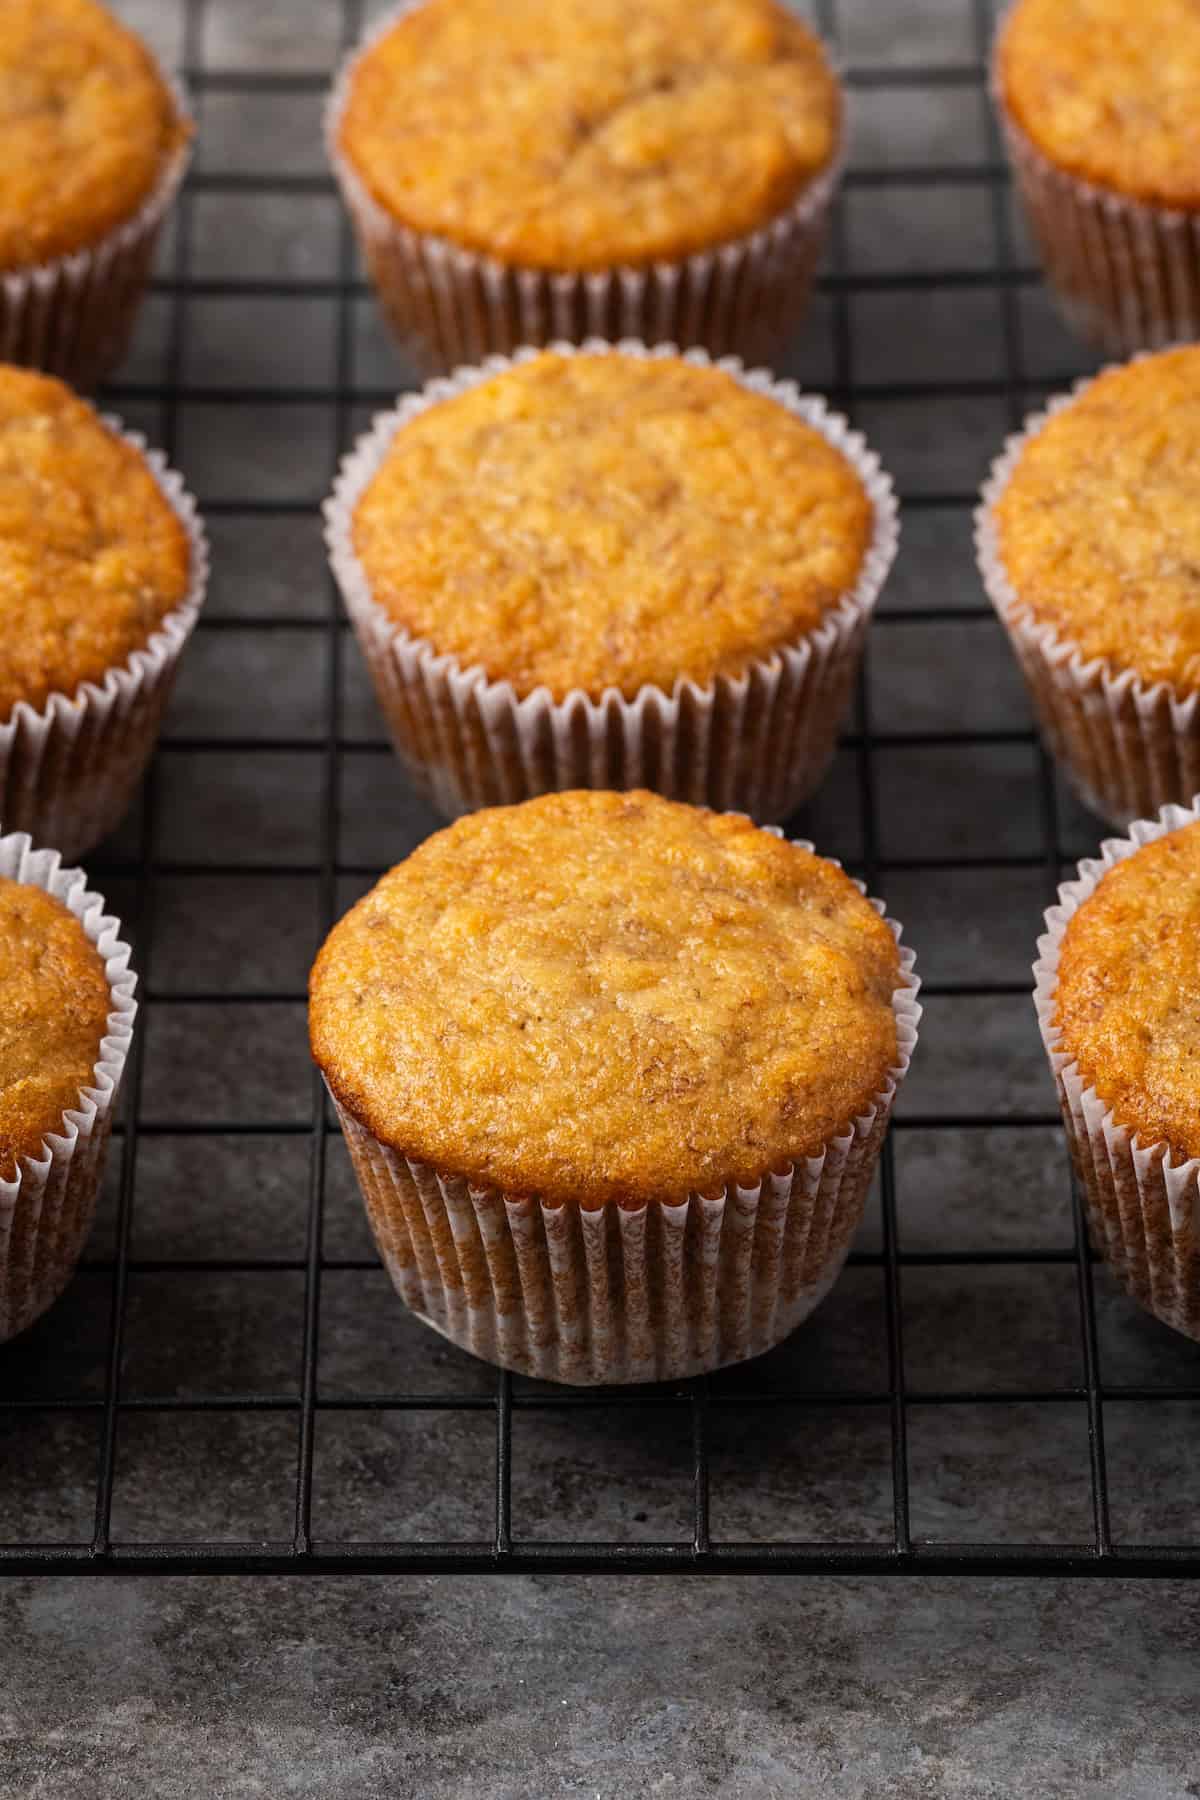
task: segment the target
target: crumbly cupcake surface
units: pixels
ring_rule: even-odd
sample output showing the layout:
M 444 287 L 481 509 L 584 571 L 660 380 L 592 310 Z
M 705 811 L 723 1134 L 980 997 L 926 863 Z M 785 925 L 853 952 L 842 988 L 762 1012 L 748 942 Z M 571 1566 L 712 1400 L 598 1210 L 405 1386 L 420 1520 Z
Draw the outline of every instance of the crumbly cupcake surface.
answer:
M 45 1135 L 62 1131 L 64 1111 L 78 1107 L 82 1089 L 91 1085 L 112 1002 L 103 959 L 67 907 L 41 889 L 0 877 L 0 1178 L 9 1179 L 17 1172 L 17 1158 L 40 1156 Z
M 1076 1062 L 1086 1085 L 1094 1087 L 1120 1124 L 1136 1132 L 1146 1145 L 1166 1140 L 1177 1158 L 1200 1157 L 1200 824 L 1189 824 L 1149 843 L 1108 871 L 1070 920 L 1062 940 L 1056 998 L 1062 1050 Z
M 998 70 L 1003 101 L 1026 134 L 1056 166 L 1076 176 L 1138 200 L 1185 209 L 1200 207 L 1200 118 L 1195 99 L 1200 90 L 1200 11 L 1192 0 L 1017 0 L 1001 34 Z
M 140 453 L 105 426 L 92 408 L 54 378 L 0 364 L 0 721 L 22 700 L 39 710 L 52 693 L 74 694 L 84 681 L 101 682 L 109 668 L 122 664 L 187 596 L 190 555 L 187 535 Z
M 1051 626 L 1087 659 L 1104 658 L 1120 670 L 1133 670 L 1147 684 L 1166 681 L 1187 692 L 1200 688 L 1200 509 L 1196 502 L 1196 471 L 1200 457 L 1200 347 L 1157 354 L 1104 374 L 1043 426 L 1024 448 L 995 509 L 1001 563 L 1018 598 L 1038 623 Z
M 892 994 L 901 984 L 898 950 L 889 926 L 836 866 L 757 828 L 741 816 L 712 814 L 644 793 L 563 793 L 468 816 L 432 838 L 388 875 L 334 929 L 318 957 L 311 980 L 310 1025 L 314 1053 L 339 1101 L 384 1143 L 445 1173 L 558 1203 L 676 1201 L 736 1178 L 748 1183 L 820 1148 L 868 1106 L 898 1058 Z
M 852 464 L 815 429 L 720 370 L 670 358 L 646 360 L 620 354 L 563 356 L 548 352 L 427 410 L 401 428 L 353 514 L 353 542 L 373 597 L 397 625 L 526 693 L 543 684 L 558 698 L 579 687 L 596 696 L 613 686 L 632 697 L 644 683 L 670 689 L 681 674 L 702 685 L 804 637 L 857 581 L 874 524 L 870 499 Z
M 788 206 L 835 154 L 841 117 L 838 86 L 816 37 L 776 0 L 617 0 L 505 0 L 424 0 L 359 59 L 340 126 L 340 147 L 377 201 L 400 222 L 510 263 L 573 272 L 680 257 L 752 231 Z
M 24 268 L 92 246 L 138 211 L 187 133 L 170 94 L 144 44 L 94 0 L 4 0 L 0 22 L 0 271 Z

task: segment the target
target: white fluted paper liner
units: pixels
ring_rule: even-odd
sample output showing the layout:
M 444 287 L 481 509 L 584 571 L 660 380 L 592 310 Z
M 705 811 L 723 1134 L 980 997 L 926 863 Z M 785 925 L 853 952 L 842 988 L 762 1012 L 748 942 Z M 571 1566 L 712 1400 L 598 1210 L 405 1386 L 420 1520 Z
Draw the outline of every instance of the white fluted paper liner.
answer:
M 426 409 L 538 354 L 532 346 L 432 381 L 378 418 L 345 459 L 324 510 L 330 559 L 392 739 L 415 782 L 447 816 L 566 789 L 646 787 L 669 797 L 770 821 L 786 817 L 817 787 L 831 759 L 857 674 L 869 621 L 899 543 L 898 510 L 891 482 L 865 440 L 820 399 L 728 357 L 713 365 L 817 429 L 852 464 L 871 500 L 874 528 L 857 583 L 805 638 L 767 654 L 737 677 L 721 675 L 705 686 L 680 677 L 671 690 L 645 685 L 632 700 L 613 687 L 597 698 L 577 689 L 559 701 L 544 686 L 521 698 L 512 686 L 406 632 L 376 603 L 353 544 L 353 512 L 400 429 Z M 588 340 L 581 345 L 553 344 L 557 354 L 622 354 L 648 358 L 680 355 L 675 346 Z M 708 353 L 692 348 L 684 360 L 708 367 Z
M 129 946 L 120 940 L 120 922 L 106 914 L 103 897 L 88 890 L 84 871 L 64 866 L 57 850 L 34 849 L 27 834 L 13 833 L 0 836 L 0 876 L 39 888 L 65 904 L 103 958 L 112 1001 L 91 1084 L 80 1091 L 78 1106 L 64 1113 L 61 1131 L 46 1136 L 40 1156 L 22 1160 L 14 1177 L 0 1177 L 0 1344 L 22 1331 L 52 1304 L 70 1279 L 90 1229 L 121 1081 L 131 1041 L 137 1006 Z
M 480 1188 L 402 1155 L 376 1138 L 332 1094 L 380 1254 L 397 1292 L 411 1310 L 457 1345 L 490 1362 L 530 1376 L 582 1385 L 679 1379 L 761 1354 L 786 1337 L 815 1307 L 836 1280 L 855 1235 L 895 1097 L 913 1055 L 921 1011 L 913 951 L 900 947 L 902 985 L 894 995 L 899 1057 L 883 1089 L 844 1134 L 834 1137 L 819 1155 L 770 1174 L 753 1187 L 730 1185 L 718 1195 L 692 1194 L 679 1205 L 549 1206 L 536 1198 Z M 901 926 L 887 919 L 899 944 Z
M 131 653 L 125 663 L 108 670 L 102 683 L 84 682 L 73 695 L 52 694 L 40 710 L 20 701 L 0 727 L 0 818 L 5 828 L 26 831 L 37 841 L 56 845 L 70 859 L 95 845 L 121 822 L 154 749 L 180 656 L 196 622 L 205 595 L 209 562 L 207 539 L 195 502 L 161 452 L 148 448 L 142 435 L 125 429 L 118 418 L 102 414 L 103 422 L 141 454 L 189 539 L 189 586 L 183 601 L 165 618 L 143 647 Z
M 1200 1339 L 1200 1159 L 1176 1160 L 1165 1141 L 1147 1144 L 1123 1126 L 1061 1048 L 1061 1033 L 1055 1021 L 1061 943 L 1069 922 L 1109 870 L 1152 841 L 1200 819 L 1200 804 L 1164 806 L 1157 818 L 1137 821 L 1126 838 L 1105 840 L 1098 858 L 1081 861 L 1077 878 L 1060 886 L 1057 903 L 1045 913 L 1046 933 L 1038 939 L 1034 997 L 1040 1031 L 1056 1083 L 1071 1155 L 1082 1189 L 1093 1240 L 1127 1291 L 1159 1319 L 1193 1339 Z
M 702 252 L 641 267 L 617 266 L 597 272 L 556 272 L 506 263 L 402 224 L 376 201 L 340 147 L 340 126 L 357 60 L 423 0 L 406 0 L 375 25 L 338 73 L 325 110 L 326 149 L 385 317 L 404 346 L 427 372 L 441 372 L 525 345 L 598 336 L 704 346 L 714 354 L 767 358 L 788 338 L 805 310 L 825 240 L 830 207 L 843 171 L 843 146 L 788 207 L 757 230 Z
M 135 213 L 94 245 L 31 268 L 11 271 L 0 277 L 0 360 L 54 373 L 79 390 L 88 392 L 124 358 L 149 276 L 160 229 L 184 179 L 191 153 L 189 136 L 171 153 L 149 195 Z M 179 120 L 188 123 L 187 98 L 177 81 L 160 71 Z
M 1155 348 L 1200 336 L 1200 214 L 1158 206 L 1099 186 L 1063 170 L 1041 152 L 1007 106 L 997 63 L 1003 27 L 994 42 L 989 83 L 1016 181 L 1045 272 L 1065 318 L 1081 336 L 1113 355 Z
M 1024 675 L 1046 742 L 1090 810 L 1123 828 L 1171 803 L 1185 804 L 1200 788 L 1200 693 L 1185 694 L 1165 682 L 1146 684 L 1132 670 L 1121 670 L 1103 658 L 1088 658 L 1050 624 L 1038 623 L 1009 580 L 1000 552 L 995 510 L 1026 445 L 1056 413 L 1072 403 L 1097 377 L 1088 377 L 1027 420 L 1021 433 L 1009 437 L 983 488 L 975 519 L 975 538 L 979 568 L 986 592 L 1008 633 Z

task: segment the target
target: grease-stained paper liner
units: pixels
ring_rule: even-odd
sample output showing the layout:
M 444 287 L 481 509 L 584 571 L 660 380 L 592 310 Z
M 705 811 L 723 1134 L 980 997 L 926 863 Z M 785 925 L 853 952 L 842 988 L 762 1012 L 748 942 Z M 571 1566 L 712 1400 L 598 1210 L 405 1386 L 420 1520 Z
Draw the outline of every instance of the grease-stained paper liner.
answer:
M 209 562 L 207 540 L 196 504 L 161 452 L 147 448 L 145 439 L 108 414 L 102 421 L 141 454 L 185 532 L 189 547 L 189 587 L 180 605 L 167 615 L 143 647 L 131 653 L 124 664 L 108 669 L 101 684 L 84 682 L 73 695 L 52 694 L 40 710 L 20 701 L 0 727 L 0 818 L 5 828 L 27 831 L 37 841 L 56 845 L 68 859 L 94 846 L 121 821 L 154 749 L 180 655 L 196 622 L 205 593 Z
M 1070 1150 L 1083 1193 L 1093 1240 L 1126 1290 L 1160 1320 L 1193 1339 L 1200 1339 L 1200 1158 L 1176 1162 L 1166 1142 L 1145 1143 L 1119 1123 L 1093 1087 L 1086 1087 L 1077 1064 L 1061 1049 L 1061 1033 L 1055 1021 L 1060 951 L 1067 924 L 1110 869 L 1131 856 L 1142 846 L 1200 818 L 1200 805 L 1164 807 L 1157 819 L 1138 820 L 1126 838 L 1105 840 L 1099 858 L 1081 861 L 1077 878 L 1059 887 L 1058 902 L 1045 913 L 1046 933 L 1038 939 L 1034 997 L 1040 1030 L 1056 1083 Z
M 33 367 L 56 375 L 82 391 L 91 391 L 125 356 L 150 271 L 160 229 L 182 183 L 191 155 L 190 134 L 171 154 L 149 194 L 137 211 L 94 245 L 34 267 L 12 271 L 0 276 L 0 360 Z M 179 121 L 190 126 L 186 97 L 178 83 L 160 70 Z
M 1081 336 L 1109 353 L 1124 354 L 1200 337 L 1200 214 L 1158 206 L 1099 187 L 1056 167 L 1035 145 L 1007 108 L 994 65 L 992 89 L 1015 178 L 1046 274 L 1066 319 Z
M 1022 432 L 1010 437 L 984 485 L 975 518 L 978 563 L 986 591 L 1008 633 L 1024 674 L 1045 740 L 1089 809 L 1122 828 L 1170 803 L 1187 803 L 1200 789 L 1200 693 L 1185 694 L 1164 681 L 1148 686 L 1131 670 L 1121 670 L 1103 658 L 1088 658 L 1050 624 L 1038 623 L 1009 580 L 1000 554 L 995 509 L 1027 444 L 1053 415 L 1072 403 L 1095 377 L 1077 381 L 1071 393 L 1055 398 L 1045 410 L 1029 417 Z
M 378 419 L 344 460 L 325 512 L 329 556 L 395 747 L 418 786 L 447 816 L 571 788 L 648 788 L 672 798 L 745 813 L 762 822 L 786 817 L 817 787 L 833 755 L 859 665 L 868 623 L 897 549 L 899 516 L 891 482 L 861 436 L 819 399 L 727 357 L 715 364 L 744 386 L 773 400 L 820 432 L 853 466 L 871 499 L 874 528 L 857 583 L 804 639 L 762 657 L 738 677 L 718 676 L 705 687 L 680 677 L 670 691 L 646 685 L 631 700 L 614 688 L 595 698 L 579 689 L 557 701 L 544 686 L 520 698 L 509 681 L 491 680 L 479 664 L 467 666 L 399 627 L 375 601 L 353 546 L 353 513 L 398 430 L 426 409 L 539 353 L 530 347 L 431 382 Z M 644 358 L 678 355 L 675 346 L 589 340 L 582 345 L 553 344 L 559 354 L 615 352 Z M 684 359 L 704 367 L 712 359 L 695 348 Z
M 58 851 L 34 849 L 27 834 L 0 835 L 0 876 L 39 888 L 64 903 L 103 958 L 110 991 L 110 1012 L 90 1085 L 81 1090 L 78 1105 L 64 1113 L 60 1132 L 46 1135 L 40 1156 L 22 1159 L 14 1176 L 0 1179 L 0 1344 L 22 1331 L 52 1304 L 70 1279 L 90 1229 L 121 1079 L 130 1046 L 137 1007 L 129 946 L 121 941 L 119 921 L 106 915 L 103 897 L 88 890 L 83 870 L 63 867 Z
M 556 272 L 506 263 L 402 224 L 376 201 L 339 145 L 341 122 L 357 60 L 422 0 L 406 0 L 376 25 L 338 73 L 325 110 L 326 148 L 385 318 L 409 353 L 428 372 L 442 372 L 529 344 L 623 336 L 707 347 L 713 354 L 768 358 L 790 336 L 806 308 L 843 165 L 843 146 L 786 209 L 754 231 L 706 251 L 641 267 L 617 266 L 596 272 Z
M 913 951 L 901 947 L 902 986 L 894 993 L 899 1057 L 883 1089 L 844 1134 L 833 1137 L 820 1155 L 770 1174 L 754 1186 L 688 1196 L 683 1203 L 552 1207 L 533 1197 L 480 1188 L 408 1158 L 381 1142 L 333 1098 L 382 1260 L 401 1299 L 424 1321 L 476 1356 L 529 1376 L 583 1385 L 678 1379 L 758 1355 L 784 1339 L 815 1307 L 838 1277 L 855 1234 L 896 1093 L 909 1067 L 921 1014 Z M 898 943 L 902 928 L 888 919 Z

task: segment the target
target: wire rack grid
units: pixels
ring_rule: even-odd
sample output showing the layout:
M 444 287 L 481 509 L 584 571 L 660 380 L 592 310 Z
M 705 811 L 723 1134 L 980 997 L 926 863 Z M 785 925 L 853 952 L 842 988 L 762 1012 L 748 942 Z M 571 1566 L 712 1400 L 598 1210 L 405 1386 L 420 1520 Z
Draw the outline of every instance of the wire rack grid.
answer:
M 357 892 L 436 822 L 408 800 L 400 837 L 381 826 L 400 778 L 373 721 L 360 730 L 357 662 L 314 536 L 321 484 L 283 458 L 265 492 L 200 492 L 217 539 L 262 530 L 256 579 L 270 589 L 272 546 L 306 533 L 308 584 L 276 571 L 275 605 L 212 607 L 189 655 L 202 683 L 253 729 L 207 728 L 213 706 L 177 710 L 133 824 L 90 868 L 134 935 L 144 1010 L 114 1149 L 109 1214 L 70 1296 L 0 1363 L 0 1572 L 13 1574 L 577 1571 L 1200 1575 L 1200 1513 L 1154 1512 L 1151 1446 L 1169 1416 L 1194 1443 L 1200 1381 L 1182 1349 L 1139 1322 L 1148 1352 L 1129 1378 L 1100 1367 L 1108 1293 L 1089 1249 L 1045 1081 L 941 1109 L 932 1077 L 903 1105 L 883 1154 L 872 1221 L 849 1263 L 850 1298 L 837 1314 L 836 1296 L 785 1351 L 746 1369 L 668 1388 L 613 1393 L 555 1389 L 481 1368 L 415 1330 L 364 1370 L 345 1346 L 386 1331 L 362 1295 L 392 1302 L 368 1242 L 334 1219 L 347 1185 L 336 1127 L 304 1058 L 301 963 L 313 942 Z M 852 158 L 816 308 L 828 359 L 815 381 L 875 436 L 902 428 L 920 440 L 922 411 L 984 404 L 1007 427 L 1078 369 L 1026 363 L 1025 329 L 1040 277 L 1016 241 L 1006 171 L 983 98 L 992 17 L 986 0 L 940 0 L 962 57 L 876 63 L 855 53 L 872 9 L 858 0 L 817 0 L 814 11 L 860 110 L 940 97 L 979 111 L 981 156 L 954 140 L 918 160 Z M 263 412 L 288 441 L 317 440 L 326 469 L 397 387 L 358 346 L 371 301 L 320 164 L 234 166 L 202 156 L 188 183 L 153 299 L 154 341 L 106 398 L 149 430 L 186 472 L 193 421 L 221 419 L 227 448 Z M 881 610 L 833 789 L 796 827 L 839 853 L 889 903 L 897 885 L 933 920 L 939 894 L 1013 885 L 1042 905 L 1100 827 L 1066 806 L 1029 723 L 907 722 L 871 677 L 903 663 L 902 634 L 990 630 L 975 584 L 942 568 L 938 529 L 967 540 L 975 470 L 959 485 L 901 477 L 907 527 L 924 549 L 929 596 Z M 260 348 L 249 379 L 194 379 L 195 304 L 237 307 L 325 305 L 327 372 L 294 381 Z M 299 102 L 313 119 L 330 70 L 209 65 L 205 50 L 222 0 L 180 0 L 182 64 L 204 134 L 218 135 L 221 110 Z M 936 338 L 940 306 L 967 314 L 983 295 L 992 311 L 992 370 L 956 372 L 952 345 L 930 374 L 877 378 L 870 308 L 898 303 Z M 277 201 L 298 208 L 299 236 L 276 270 L 210 272 L 214 210 Z M 930 203 L 967 192 L 983 206 L 978 229 L 953 233 L 924 263 L 871 221 L 893 195 Z M 1032 1032 L 1024 971 L 987 979 L 948 959 L 926 984 L 928 1038 L 958 1005 L 1020 1017 Z M 268 691 L 255 717 L 256 657 L 268 639 L 315 671 L 310 709 L 284 732 Z M 932 757 L 931 834 L 896 833 L 888 759 Z M 570 1510 L 633 1441 L 624 1512 L 573 1532 Z M 209 960 L 172 958 L 251 877 L 259 920 L 234 918 Z M 239 1043 L 243 1086 L 206 1099 L 203 1043 Z M 363 0 L 331 0 L 320 13 L 332 61 L 364 28 Z M 1122 1479 L 1135 1498 L 1114 1523 L 1105 1427 L 1112 1412 L 1150 1422 L 1119 1434 Z M 287 1242 L 254 1241 L 242 1214 L 273 1195 L 290 1222 Z M 977 820 L 1000 800 L 1036 821 L 1029 842 Z M 981 1499 L 1034 1471 L 1030 1518 Z M 188 1206 L 229 1223 L 227 1243 L 169 1227 Z M 953 1221 L 979 1204 L 977 1163 L 1004 1230 Z M 1060 1335 L 1047 1355 L 1034 1318 L 1052 1280 Z M 249 1436 L 262 1433 L 254 1503 L 237 1499 Z M 244 979 L 236 932 L 259 933 L 250 966 L 288 973 Z M 214 1294 L 213 1311 L 193 1333 L 183 1292 Z M 200 1430 L 149 1456 L 144 1432 Z M 289 898 L 302 890 L 318 915 L 292 930 Z M 211 1482 L 229 1503 L 197 1514 L 189 1501 Z M 917 1227 L 935 1185 L 943 1208 L 931 1237 Z M 183 1105 L 163 1101 L 163 1067 L 173 1060 Z M 222 826 L 231 808 L 245 829 L 224 859 Z M 997 683 L 1008 678 L 1001 644 L 987 640 Z M 307 250 L 320 215 L 329 264 Z M 1031 954 L 1037 913 L 1025 910 L 1019 939 Z M 999 757 L 1000 776 L 972 786 L 987 757 Z M 975 827 L 935 825 L 958 805 Z M 300 835 L 280 838 L 279 815 L 300 817 Z M 354 1502 L 355 1483 L 377 1494 L 375 1512 Z M 1040 1197 L 1050 1187 L 1060 1210 L 1048 1227 Z M 340 1428 L 367 1434 L 328 1454 Z M 367 823 L 346 831 L 347 795 Z M 747 1492 L 779 1501 L 771 1520 Z M 851 839 L 828 843 L 852 813 Z M 994 1339 L 992 1365 L 971 1352 Z

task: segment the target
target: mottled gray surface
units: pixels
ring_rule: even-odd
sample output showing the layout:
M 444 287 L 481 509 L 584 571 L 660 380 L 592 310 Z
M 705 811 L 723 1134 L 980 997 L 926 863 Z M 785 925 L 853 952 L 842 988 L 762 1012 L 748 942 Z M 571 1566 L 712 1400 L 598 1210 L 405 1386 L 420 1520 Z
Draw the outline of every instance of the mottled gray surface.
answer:
M 6 1796 L 463 1796 L 467 1800 L 552 1795 L 1102 1796 L 1170 1800 L 1200 1794 L 1196 1604 L 1182 1584 L 654 1579 L 17 1580 L 0 1589 L 0 1792 Z M 136 1401 L 271 1397 L 278 1411 L 132 1411 L 121 1414 L 111 1529 L 116 1542 L 291 1539 L 304 1298 L 303 1259 L 309 1179 L 311 1090 L 300 996 L 320 930 L 321 814 L 329 657 L 327 590 L 317 519 L 218 511 L 209 520 L 216 562 L 207 618 L 186 658 L 157 772 L 151 850 L 178 868 L 154 882 L 154 930 L 137 954 L 150 993 L 138 1163 L 121 1393 Z M 1005 1265 L 906 1263 L 901 1281 L 912 1535 L 947 1543 L 1087 1543 L 1093 1527 L 1085 1410 L 1079 1399 L 1035 1397 L 1080 1386 L 1081 1346 L 1074 1267 L 1024 1259 L 1072 1247 L 1064 1150 L 1049 1116 L 1053 1098 L 1024 994 L 934 993 L 901 1114 L 963 1121 L 894 1134 L 900 1250 L 914 1257 L 1008 1252 Z M 969 496 L 1012 421 L 1004 395 L 1005 319 L 996 291 L 895 286 L 852 295 L 841 361 L 837 303 L 822 294 L 785 367 L 807 383 L 955 383 L 953 395 L 865 395 L 856 412 L 913 504 L 869 659 L 870 724 L 887 737 L 1027 729 L 1025 696 L 973 572 Z M 712 1382 L 711 1523 L 714 1539 L 892 1542 L 894 1505 L 881 1216 L 874 1198 L 853 1264 L 808 1327 L 769 1356 Z M 932 746 L 891 742 L 874 760 L 875 833 L 885 893 L 934 985 L 1024 984 L 1047 890 L 1034 751 L 1026 742 Z M 336 300 L 196 295 L 184 306 L 182 376 L 190 388 L 310 390 L 302 403 L 185 400 L 176 419 L 176 456 L 203 502 L 319 500 L 336 457 Z M 518 1409 L 513 1419 L 513 1534 L 518 1541 L 687 1539 L 692 1529 L 689 1410 L 642 1404 L 582 1411 Z M 494 1425 L 490 1410 L 336 1410 L 317 1415 L 312 1529 L 320 1539 L 484 1540 L 493 1532 Z M 1121 1544 L 1200 1543 L 1200 1398 L 1196 1350 L 1138 1311 L 1098 1272 L 1100 1367 L 1109 1388 L 1192 1389 L 1198 1398 L 1106 1401 L 1112 1532 Z M 332 1140 L 327 1186 L 318 1391 L 327 1402 L 410 1393 L 469 1402 L 495 1394 L 495 1376 L 407 1316 L 376 1265 L 341 1141 Z M 843 209 L 845 266 L 865 274 L 988 268 L 998 252 L 991 186 L 919 182 L 849 187 Z M 325 281 L 337 271 L 339 212 L 332 194 L 204 191 L 192 201 L 190 271 L 200 279 Z M 0 1541 L 89 1541 L 94 1526 L 98 1412 L 0 1409 Z M 387 755 L 356 649 L 345 641 L 340 692 L 338 907 L 435 825 Z M 51 1316 L 0 1355 L 0 1395 L 91 1402 L 104 1393 L 118 1155 L 87 1263 Z M 856 93 L 854 166 L 978 164 L 992 155 L 980 92 L 959 81 L 922 89 L 900 81 Z M 319 174 L 319 92 L 209 89 L 199 102 L 202 171 Z M 334 0 L 208 0 L 199 52 L 212 71 L 327 71 L 339 39 Z M 966 0 L 837 0 L 845 59 L 874 67 L 976 61 L 983 12 Z M 1090 365 L 1035 286 L 1015 296 L 1026 404 Z M 801 824 L 830 853 L 861 860 L 871 843 L 857 753 L 848 745 Z M 350 371 L 359 389 L 389 391 L 409 378 L 365 297 L 352 305 Z M 150 300 L 124 380 L 160 382 L 173 336 L 167 293 Z M 183 47 L 181 0 L 125 0 L 122 9 L 174 61 Z M 135 883 L 112 866 L 139 854 L 139 816 L 106 848 L 103 887 L 136 936 Z M 1063 855 L 1094 850 L 1099 827 L 1063 790 L 1057 798 Z M 887 869 L 893 859 L 1029 857 L 1019 868 Z M 170 421 L 154 399 L 123 397 L 120 410 L 160 442 Z M 229 621 L 284 617 L 287 629 L 229 629 Z M 804 1390 L 804 1405 L 771 1405 L 783 1388 Z M 972 618 L 899 617 L 951 607 Z
M 1198 1635 L 1193 1604 L 1184 1588 L 941 1582 L 920 1586 L 818 1581 L 491 1580 L 222 1583 L 25 1584 L 2 1599 L 7 1651 L 16 1668 L 0 1703 L 0 1728 L 10 1731 L 5 1792 L 64 1800 L 145 1793 L 161 1800 L 352 1796 L 360 1800 L 528 1800 L 569 1795 L 584 1800 L 715 1795 L 741 1800 L 837 1795 L 842 1800 L 995 1800 L 1022 1794 L 1045 1800 L 1183 1800 L 1200 1792 L 1195 1720 Z

